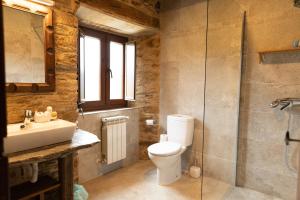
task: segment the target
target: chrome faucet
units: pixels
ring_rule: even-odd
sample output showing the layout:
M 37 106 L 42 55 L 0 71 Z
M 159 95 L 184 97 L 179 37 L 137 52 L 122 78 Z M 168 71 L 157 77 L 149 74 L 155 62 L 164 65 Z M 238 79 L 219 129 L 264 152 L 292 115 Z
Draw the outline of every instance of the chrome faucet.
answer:
M 25 110 L 25 115 L 23 124 L 19 127 L 22 129 L 23 129 L 30 125 L 32 118 L 32 111 L 30 110 Z
M 77 103 L 78 107 L 78 111 L 81 115 L 84 119 L 84 114 L 83 107 L 81 106 L 83 106 L 85 102 L 79 102 Z

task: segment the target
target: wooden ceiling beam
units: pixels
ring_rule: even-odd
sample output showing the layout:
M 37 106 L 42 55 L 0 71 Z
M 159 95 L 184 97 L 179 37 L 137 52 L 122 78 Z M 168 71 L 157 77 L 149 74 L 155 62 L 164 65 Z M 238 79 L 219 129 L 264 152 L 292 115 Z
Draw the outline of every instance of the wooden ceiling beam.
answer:
M 159 29 L 160 24 L 159 23 L 159 19 L 156 17 L 150 16 L 139 10 L 133 7 L 116 0 L 80 0 L 80 3 L 90 8 L 111 16 L 119 19 L 122 20 L 139 25 L 146 27 L 152 28 Z

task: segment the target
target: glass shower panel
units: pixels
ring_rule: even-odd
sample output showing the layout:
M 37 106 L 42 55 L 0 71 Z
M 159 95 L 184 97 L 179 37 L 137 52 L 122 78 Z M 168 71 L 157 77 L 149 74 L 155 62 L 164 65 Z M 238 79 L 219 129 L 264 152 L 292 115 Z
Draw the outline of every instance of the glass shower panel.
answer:
M 205 109 L 205 114 L 204 123 L 205 127 L 204 136 L 204 164 L 203 162 L 204 171 L 203 192 L 211 190 L 211 185 L 219 185 L 218 189 L 215 191 L 216 195 L 214 198 L 218 200 L 224 199 L 235 183 L 236 177 L 236 159 L 238 128 L 238 120 L 240 93 L 241 65 L 242 36 L 243 20 L 243 10 L 241 9 L 238 1 L 225 1 L 209 0 L 208 5 L 207 49 L 206 68 Z M 204 195 L 203 200 L 211 198 Z
M 162 133 L 167 130 L 167 115 L 175 113 L 189 115 L 194 117 L 194 122 L 195 128 L 193 138 L 193 142 L 181 156 L 182 162 L 182 170 L 189 171 L 191 166 L 202 167 L 202 145 L 203 125 L 204 103 L 204 77 L 206 45 L 205 41 L 206 37 L 206 1 L 200 0 L 194 0 L 190 1 L 182 0 L 167 0 L 161 2 L 160 25 L 161 23 L 160 40 L 160 87 L 161 91 L 160 96 L 160 128 Z M 201 179 L 195 179 L 194 199 L 201 199 Z M 185 190 L 182 195 L 191 195 L 189 190 Z M 150 75 L 155 76 L 156 74 Z
M 294 57 L 283 53 L 296 51 L 293 46 L 299 38 L 300 26 L 290 26 L 300 22 L 300 9 L 293 6 L 293 2 L 285 1 L 274 3 L 267 1 L 259 1 L 254 0 L 246 1 L 239 0 L 235 1 L 225 0 L 226 1 L 208 0 L 208 19 L 206 72 L 204 132 L 204 168 L 203 199 L 210 199 L 212 194 L 208 194 L 212 185 L 219 185 L 214 190 L 214 199 L 245 199 L 249 200 L 264 199 L 274 199 L 293 200 L 297 199 L 297 171 L 299 152 L 298 144 L 291 142 L 287 147 L 284 140 L 288 131 L 291 138 L 300 139 L 300 109 L 291 102 L 283 98 L 299 98 L 299 84 L 300 64 Z M 261 62 L 260 52 L 267 52 L 271 54 L 276 54 L 276 59 L 270 59 L 266 62 Z M 277 107 L 271 108 L 270 104 L 278 98 L 280 103 Z M 282 17 L 289 15 L 286 13 L 293 13 L 291 17 Z M 246 17 L 244 22 L 244 11 L 246 11 Z

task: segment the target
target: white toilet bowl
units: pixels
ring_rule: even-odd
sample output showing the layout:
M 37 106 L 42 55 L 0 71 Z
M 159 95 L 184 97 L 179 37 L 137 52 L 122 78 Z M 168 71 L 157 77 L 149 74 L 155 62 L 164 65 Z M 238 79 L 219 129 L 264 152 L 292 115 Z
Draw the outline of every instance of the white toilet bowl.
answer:
M 148 147 L 148 153 L 149 157 L 156 166 L 157 168 L 157 176 L 158 184 L 161 185 L 167 185 L 172 183 L 181 178 L 182 171 L 181 170 L 181 154 L 187 149 L 179 144 L 171 142 L 160 142 L 162 143 L 157 143 L 152 145 Z
M 148 147 L 148 153 L 149 157 L 157 167 L 157 174 L 158 184 L 162 185 L 166 185 L 170 184 L 174 182 L 180 178 L 182 173 L 181 166 L 181 154 L 185 151 L 187 147 L 192 145 L 193 136 L 194 128 L 194 118 L 190 116 L 178 114 L 172 115 L 167 115 L 167 141 L 163 141 L 159 143 L 154 144 Z

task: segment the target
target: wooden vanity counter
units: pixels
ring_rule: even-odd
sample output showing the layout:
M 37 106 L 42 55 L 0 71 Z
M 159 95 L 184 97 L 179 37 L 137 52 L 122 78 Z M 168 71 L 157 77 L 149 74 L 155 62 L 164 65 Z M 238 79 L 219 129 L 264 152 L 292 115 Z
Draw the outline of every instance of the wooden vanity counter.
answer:
M 6 155 L 9 161 L 9 166 L 20 166 L 25 164 L 29 164 L 33 163 L 38 162 L 38 163 L 58 159 L 58 166 L 59 180 L 55 186 L 60 188 L 61 199 L 66 200 L 73 200 L 73 184 L 74 180 L 73 173 L 73 162 L 74 152 L 79 151 L 77 150 L 88 148 L 100 142 L 99 138 L 95 135 L 91 133 L 79 129 L 75 131 L 75 132 L 71 142 L 64 143 L 53 145 L 43 147 L 25 151 L 9 154 Z M 29 199 L 36 196 L 40 199 L 44 199 L 44 193 L 49 190 L 41 187 L 32 193 L 24 195 L 22 195 L 27 197 L 19 197 L 15 199 Z M 31 183 L 25 183 L 24 186 L 28 185 L 32 187 Z M 34 184 L 39 186 L 39 181 Z M 16 193 L 15 191 L 11 193 Z M 43 181 L 43 179 L 40 180 Z

